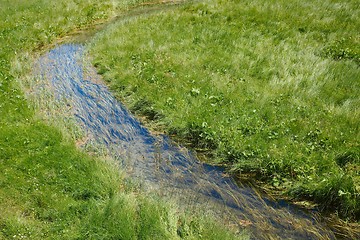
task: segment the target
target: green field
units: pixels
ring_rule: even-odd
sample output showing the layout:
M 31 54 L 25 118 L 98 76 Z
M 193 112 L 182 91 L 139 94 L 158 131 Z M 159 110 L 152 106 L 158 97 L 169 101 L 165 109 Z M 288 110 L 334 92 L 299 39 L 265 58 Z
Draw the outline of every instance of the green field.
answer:
M 32 102 L 25 99 L 26 84 L 22 80 L 29 77 L 33 58 L 42 49 L 46 49 L 60 37 L 66 36 L 70 32 L 109 18 L 131 6 L 136 4 L 140 1 L 125 1 L 120 3 L 115 1 L 71 0 L 54 1 L 30 0 L 0 0 L 0 213 L 0 239 L 181 239 L 237 239 L 241 237 L 217 225 L 207 217 L 198 217 L 181 212 L 175 206 L 144 194 L 131 184 L 126 183 L 117 166 L 111 160 L 87 155 L 75 147 L 74 139 L 65 134 L 66 130 L 48 121 L 44 121 L 44 116 L 38 112 Z
M 146 116 L 153 127 L 163 129 L 178 139 L 184 140 L 200 151 L 204 151 L 210 156 L 209 161 L 227 166 L 229 171 L 239 176 L 250 175 L 275 187 L 287 196 L 298 200 L 305 199 L 315 201 L 324 211 L 328 210 L 346 219 L 359 221 L 360 211 L 360 35 L 360 8 L 357 0 L 325 0 L 321 1 L 299 0 L 290 1 L 280 0 L 250 0 L 234 1 L 211 0 L 186 5 L 178 9 L 120 21 L 102 33 L 93 41 L 89 51 L 95 65 L 108 83 L 113 92 L 137 114 Z

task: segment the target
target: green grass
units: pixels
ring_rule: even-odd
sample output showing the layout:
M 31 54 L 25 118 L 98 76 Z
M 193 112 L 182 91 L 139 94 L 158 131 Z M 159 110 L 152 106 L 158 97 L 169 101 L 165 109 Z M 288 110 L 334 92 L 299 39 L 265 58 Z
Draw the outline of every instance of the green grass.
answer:
M 360 11 L 358 1 L 327 0 L 323 1 L 264 1 L 260 0 L 227 1 L 215 0 L 191 4 L 176 10 L 125 20 L 115 24 L 95 39 L 90 49 L 94 64 L 117 96 L 135 112 L 154 120 L 171 134 L 186 140 L 196 147 L 212 154 L 212 161 L 228 166 L 229 170 L 237 174 L 250 173 L 266 181 L 296 199 L 307 199 L 316 201 L 323 210 L 329 210 L 344 218 L 357 220 L 360 215 L 360 97 L 360 72 L 359 68 L 360 50 Z
M 65 130 L 55 124 L 49 124 L 38 110 L 34 103 L 24 99 L 31 70 L 31 62 L 39 49 L 45 49 L 60 37 L 66 36 L 69 32 L 89 26 L 95 22 L 104 20 L 141 1 L 126 1 L 122 2 L 82 0 L 45 1 L 39 0 L 19 1 L 0 0 L 0 180 L 0 239 L 174 239 L 219 239 L 219 235 L 227 239 L 243 238 L 220 227 L 210 220 L 178 212 L 176 206 L 164 203 L 152 196 L 144 195 L 137 189 L 126 183 L 112 160 L 96 158 L 81 152 L 75 147 L 74 140 L 68 137 Z
M 221 228 L 212 221 L 205 221 L 198 217 L 192 217 L 175 211 L 175 207 L 144 195 L 136 189 L 125 184 L 121 175 L 116 173 L 118 168 L 107 162 L 103 162 L 80 153 L 74 146 L 61 142 L 60 133 L 56 133 L 51 127 L 47 127 L 40 123 L 36 123 L 29 131 L 29 126 L 21 126 L 3 129 L 0 139 L 2 145 L 0 187 L 0 208 L 2 212 L 0 219 L 0 239 L 92 239 L 180 239 L 180 228 L 185 235 L 184 239 L 218 239 L 219 235 L 227 239 L 241 238 Z M 26 150 L 20 152 L 15 148 L 21 144 Z M 199 228 L 191 228 L 194 223 Z M 183 219 L 189 222 L 182 223 Z M 183 229 L 183 224 L 188 228 Z

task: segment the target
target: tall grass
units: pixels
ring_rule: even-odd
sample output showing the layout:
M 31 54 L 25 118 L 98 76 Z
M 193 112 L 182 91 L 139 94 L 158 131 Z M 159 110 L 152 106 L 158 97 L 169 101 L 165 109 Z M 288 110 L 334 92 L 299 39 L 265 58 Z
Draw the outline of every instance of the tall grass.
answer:
M 316 201 L 322 209 L 336 212 L 342 217 L 357 220 L 360 212 L 359 174 L 360 144 L 360 100 L 359 41 L 360 15 L 357 1 L 222 1 L 218 0 L 188 5 L 178 10 L 125 20 L 116 24 L 93 42 L 90 53 L 94 58 L 94 64 L 105 78 L 114 92 L 135 111 L 166 127 L 168 132 L 188 141 L 195 147 L 211 153 L 213 161 L 224 164 L 236 174 L 251 173 L 297 199 L 305 198 Z
M 218 239 L 218 234 L 228 239 L 232 239 L 241 237 L 219 227 L 214 223 L 176 211 L 175 207 L 148 196 L 143 196 L 137 189 L 125 184 L 117 166 L 111 161 L 102 161 L 98 158 L 90 157 L 76 149 L 74 142 L 62 133 L 66 132 L 59 126 L 50 125 L 40 117 L 34 104 L 26 99 L 24 93 L 33 79 L 29 78 L 32 58 L 38 50 L 46 47 L 75 29 L 81 29 L 93 23 L 106 19 L 140 1 L 102 1 L 80 0 L 45 1 L 39 0 L 19 1 L 0 0 L 0 179 L 0 239 L 165 239 L 193 239 Z M 202 228 L 191 228 L 193 223 Z M 204 227 L 209 225 L 213 226 L 210 230 Z M 187 236 L 181 238 L 181 232 Z M 186 230 L 182 230 L 184 225 Z

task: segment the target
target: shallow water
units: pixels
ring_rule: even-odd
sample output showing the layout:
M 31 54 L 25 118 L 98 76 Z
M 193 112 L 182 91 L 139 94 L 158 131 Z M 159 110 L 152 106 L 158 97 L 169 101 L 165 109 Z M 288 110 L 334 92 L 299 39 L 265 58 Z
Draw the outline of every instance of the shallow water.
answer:
M 187 208 L 198 208 L 203 209 L 213 214 L 226 223 L 249 229 L 254 239 L 335 239 L 334 234 L 318 221 L 313 213 L 305 212 L 284 202 L 274 202 L 261 195 L 249 186 L 238 186 L 233 179 L 227 176 L 223 169 L 200 162 L 191 151 L 175 144 L 165 135 L 153 135 L 136 120 L 112 95 L 96 73 L 95 69 L 83 59 L 84 47 L 78 44 L 64 44 L 44 54 L 35 65 L 36 75 L 52 94 L 52 98 L 48 101 L 53 101 L 68 108 L 78 124 L 86 134 L 87 143 L 92 142 L 104 147 L 111 156 L 120 162 L 130 179 L 138 181 L 145 190 L 176 199 L 181 205 Z

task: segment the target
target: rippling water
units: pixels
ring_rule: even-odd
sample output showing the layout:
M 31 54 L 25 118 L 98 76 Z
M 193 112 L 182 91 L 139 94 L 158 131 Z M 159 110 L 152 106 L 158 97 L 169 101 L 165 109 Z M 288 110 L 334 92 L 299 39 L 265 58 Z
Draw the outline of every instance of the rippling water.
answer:
M 53 94 L 49 101 L 54 101 L 71 109 L 72 114 L 87 136 L 87 141 L 102 145 L 114 159 L 118 159 L 129 177 L 141 183 L 145 191 L 155 192 L 177 200 L 179 204 L 191 208 L 195 207 L 207 210 L 226 222 L 248 228 L 251 232 L 254 239 L 278 238 L 283 239 L 334 239 L 333 234 L 317 221 L 311 213 L 306 213 L 284 202 L 274 202 L 259 194 L 250 187 L 237 185 L 232 178 L 226 176 L 223 169 L 200 162 L 192 152 L 175 144 L 166 135 L 153 135 L 136 120 L 112 95 L 96 73 L 95 69 L 83 59 L 84 46 L 76 44 L 64 44 L 48 52 L 38 59 L 35 68 L 36 75 Z

